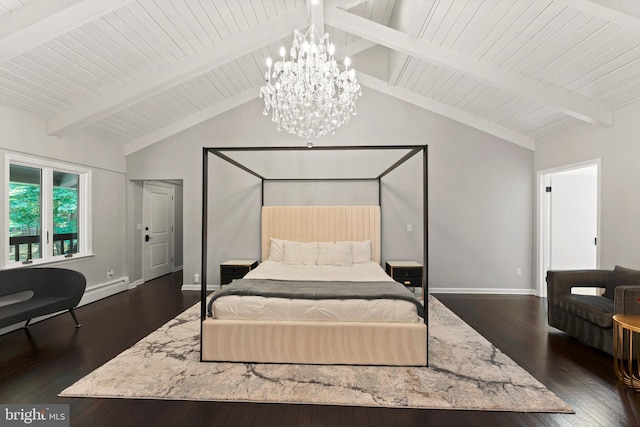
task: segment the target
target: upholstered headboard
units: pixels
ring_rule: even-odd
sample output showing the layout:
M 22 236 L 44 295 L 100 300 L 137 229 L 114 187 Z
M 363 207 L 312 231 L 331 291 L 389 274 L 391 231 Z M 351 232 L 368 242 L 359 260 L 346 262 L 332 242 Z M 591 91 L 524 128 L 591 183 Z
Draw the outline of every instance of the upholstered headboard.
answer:
M 311 242 L 316 241 L 323 242 L 371 240 L 372 252 L 372 259 L 380 263 L 380 243 L 381 229 L 380 206 L 264 206 L 262 210 L 262 230 L 261 234 L 262 252 L 262 261 L 267 260 L 269 253 L 269 238 L 275 238 L 303 242 Z

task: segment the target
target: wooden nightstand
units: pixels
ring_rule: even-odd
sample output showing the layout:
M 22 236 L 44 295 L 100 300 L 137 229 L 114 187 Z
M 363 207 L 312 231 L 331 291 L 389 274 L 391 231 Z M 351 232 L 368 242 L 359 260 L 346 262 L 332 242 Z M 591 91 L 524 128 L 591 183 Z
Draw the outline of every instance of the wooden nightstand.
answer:
M 412 287 L 414 292 L 416 287 L 423 287 L 423 265 L 413 261 L 406 261 L 386 261 L 386 271 L 388 275 L 398 282 L 408 287 Z
M 220 264 L 220 286 L 231 283 L 234 279 L 238 279 L 243 277 L 251 270 L 258 266 L 258 260 L 241 260 L 235 259 L 233 260 L 228 260 Z

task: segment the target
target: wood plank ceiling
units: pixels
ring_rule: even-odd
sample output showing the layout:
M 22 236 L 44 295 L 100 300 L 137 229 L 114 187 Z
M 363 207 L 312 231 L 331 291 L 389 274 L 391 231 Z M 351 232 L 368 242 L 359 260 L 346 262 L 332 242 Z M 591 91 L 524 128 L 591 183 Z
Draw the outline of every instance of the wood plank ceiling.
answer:
M 634 3 L 605 0 L 349 0 L 319 0 L 325 26 L 340 56 L 351 55 L 364 91 L 377 90 L 533 150 L 535 139 L 583 122 L 610 127 L 614 110 L 640 99 L 640 8 Z M 104 139 L 123 144 L 125 154 L 129 154 L 258 97 L 265 70 L 264 61 L 267 56 L 276 57 L 280 45 L 290 46 L 293 28 L 303 29 L 310 23 L 306 0 L 0 0 L 0 104 L 44 118 L 50 133 L 61 137 L 80 129 Z

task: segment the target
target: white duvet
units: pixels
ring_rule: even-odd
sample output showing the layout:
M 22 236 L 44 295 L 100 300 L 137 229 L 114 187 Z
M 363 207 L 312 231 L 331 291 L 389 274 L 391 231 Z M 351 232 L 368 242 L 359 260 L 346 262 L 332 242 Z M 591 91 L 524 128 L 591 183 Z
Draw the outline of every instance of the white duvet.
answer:
M 332 299 L 320 300 L 273 298 L 250 296 L 225 296 L 218 299 L 213 303 L 212 312 L 214 318 L 232 320 L 306 321 L 348 321 L 415 323 L 424 321 L 418 316 L 416 307 L 412 302 L 393 300 L 367 300 L 363 299 L 341 300 Z M 247 274 L 244 279 L 310 280 L 371 282 L 376 281 L 393 281 L 376 262 L 358 263 L 347 266 L 290 265 L 272 261 L 264 261 L 258 267 Z
M 373 261 L 365 263 L 356 263 L 349 266 L 316 265 L 290 264 L 285 264 L 281 262 L 266 260 L 261 263 L 258 267 L 245 275 L 244 279 L 267 279 L 290 280 L 312 280 L 335 281 L 352 281 L 361 282 L 384 281 L 393 281 L 393 279 L 386 274 L 379 264 Z

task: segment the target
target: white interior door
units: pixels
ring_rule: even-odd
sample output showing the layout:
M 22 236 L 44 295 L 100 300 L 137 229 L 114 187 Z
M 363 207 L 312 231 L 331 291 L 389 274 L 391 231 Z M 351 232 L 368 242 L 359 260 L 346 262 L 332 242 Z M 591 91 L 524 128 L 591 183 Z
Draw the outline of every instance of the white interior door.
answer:
M 145 281 L 171 273 L 173 266 L 174 195 L 174 188 L 145 182 L 143 188 L 143 277 Z
M 564 173 L 554 174 L 551 178 L 551 244 L 550 267 L 554 269 L 567 269 L 596 268 L 597 207 L 597 188 L 596 175 L 589 170 L 581 170 L 582 174 L 574 173 Z
M 544 178 L 544 220 L 542 232 L 544 233 L 544 264 L 543 281 L 547 270 L 578 269 L 597 269 L 598 202 L 598 164 L 546 174 Z M 594 289 L 580 293 L 595 293 Z

